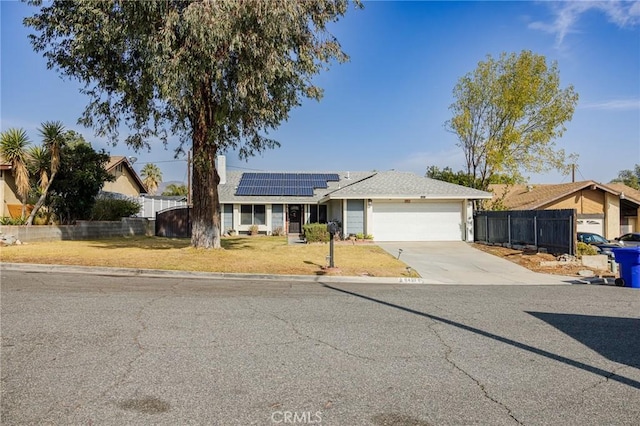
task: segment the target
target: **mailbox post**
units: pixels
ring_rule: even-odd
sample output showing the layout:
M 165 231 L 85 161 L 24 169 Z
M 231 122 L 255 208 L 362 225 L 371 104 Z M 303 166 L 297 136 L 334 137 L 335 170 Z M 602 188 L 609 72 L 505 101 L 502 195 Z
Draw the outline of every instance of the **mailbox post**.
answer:
M 333 221 L 327 223 L 327 231 L 329 232 L 330 238 L 329 244 L 330 243 L 329 265 L 330 269 L 335 267 L 334 262 L 334 235 L 339 232 L 339 226 L 337 222 Z

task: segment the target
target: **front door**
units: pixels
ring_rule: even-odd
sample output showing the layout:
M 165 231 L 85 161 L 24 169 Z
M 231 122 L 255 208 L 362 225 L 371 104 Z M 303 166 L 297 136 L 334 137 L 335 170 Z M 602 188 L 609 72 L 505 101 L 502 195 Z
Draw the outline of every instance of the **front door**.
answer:
M 289 226 L 288 233 L 292 234 L 296 234 L 301 232 L 302 228 L 302 205 L 288 205 L 288 218 Z

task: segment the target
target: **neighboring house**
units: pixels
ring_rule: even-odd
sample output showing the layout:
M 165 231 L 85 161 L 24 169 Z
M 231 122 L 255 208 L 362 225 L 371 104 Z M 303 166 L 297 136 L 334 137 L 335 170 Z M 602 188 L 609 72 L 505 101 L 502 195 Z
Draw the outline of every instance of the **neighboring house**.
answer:
M 21 210 L 22 206 L 21 201 L 18 195 L 12 168 L 10 164 L 0 157 L 0 197 L 2 200 L 2 207 L 0 213 L 0 217 L 14 217 L 16 218 L 21 216 Z
M 254 173 L 226 171 L 224 156 L 218 157 L 218 171 L 220 175 L 219 195 L 221 208 L 221 231 L 226 232 L 232 229 L 242 233 L 248 232 L 251 225 L 258 225 L 259 231 L 268 234 L 280 229 L 289 234 L 301 233 L 304 223 L 323 223 L 336 220 L 340 222 L 344 236 L 352 234 L 371 234 L 376 241 L 473 241 L 473 200 L 491 199 L 490 193 L 432 179 L 405 172 L 389 171 L 382 172 Z
M 106 192 L 118 193 L 132 197 L 139 197 L 141 193 L 147 193 L 147 189 L 129 161 L 126 156 L 111 156 L 109 161 L 105 168 L 116 180 L 112 182 L 105 182 L 102 190 Z
M 640 230 L 640 192 L 623 184 L 601 184 L 592 180 L 560 184 L 514 185 L 491 185 L 490 189 L 495 195 L 490 203 L 499 203 L 504 210 L 538 210 L 561 209 L 576 209 L 577 217 L 577 231 L 598 233 L 609 239 L 613 239 L 625 233 Z
M 141 193 L 146 193 L 146 188 L 141 180 L 126 157 L 122 156 L 112 156 L 105 167 L 108 172 L 114 176 L 116 180 L 113 182 L 106 182 L 103 187 L 103 191 L 125 195 L 131 197 L 139 197 Z M 21 213 L 21 201 L 17 195 L 15 181 L 10 164 L 0 158 L 0 197 L 3 201 L 2 209 L 0 216 L 20 217 Z

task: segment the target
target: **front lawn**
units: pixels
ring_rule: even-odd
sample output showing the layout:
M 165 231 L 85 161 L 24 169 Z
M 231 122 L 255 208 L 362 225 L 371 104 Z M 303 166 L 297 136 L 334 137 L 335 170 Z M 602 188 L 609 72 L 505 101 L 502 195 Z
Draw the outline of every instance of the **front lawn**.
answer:
M 222 239 L 223 250 L 200 250 L 189 247 L 189 240 L 154 237 L 134 237 L 81 241 L 38 242 L 2 247 L 0 254 L 1 262 L 49 264 L 191 271 L 237 273 L 308 275 L 322 275 L 328 272 L 322 268 L 327 266 L 328 244 L 308 244 L 288 245 L 286 237 L 258 237 L 231 237 Z M 330 271 L 330 275 L 393 277 L 407 276 L 406 265 L 375 245 L 350 245 L 336 244 L 334 248 L 336 271 Z

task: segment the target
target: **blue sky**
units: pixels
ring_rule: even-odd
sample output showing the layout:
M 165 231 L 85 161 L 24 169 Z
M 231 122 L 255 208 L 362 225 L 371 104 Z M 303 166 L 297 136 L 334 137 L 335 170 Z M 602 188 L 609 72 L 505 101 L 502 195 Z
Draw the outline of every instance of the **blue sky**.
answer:
M 463 170 L 464 158 L 455 136 L 445 130 L 444 124 L 451 116 L 452 90 L 458 79 L 475 68 L 489 54 L 497 58 L 501 52 L 519 52 L 526 49 L 558 62 L 562 87 L 573 84 L 580 97 L 579 104 L 564 136 L 555 143 L 567 152 L 579 154 L 576 180 L 591 179 L 605 183 L 616 177 L 618 172 L 640 163 L 640 2 L 368 2 L 363 10 L 352 10 L 331 29 L 351 58 L 349 63 L 335 65 L 315 79 L 324 90 L 324 98 L 319 102 L 305 100 L 271 136 L 283 145 L 245 162 L 228 152 L 227 161 L 230 170 L 291 171 L 349 170 L 354 171 L 395 169 L 423 174 L 429 165 Z M 1 1 L 0 128 L 23 127 L 35 143 L 39 143 L 37 129 L 42 121 L 60 120 L 69 128 L 80 132 L 97 148 L 104 148 L 113 155 L 136 156 L 138 172 L 145 163 L 152 162 L 161 167 L 164 181 L 186 181 L 186 160 L 174 160 L 173 143 L 166 149 L 158 141 L 150 151 L 132 152 L 122 143 L 113 147 L 76 123 L 88 100 L 78 93 L 78 82 L 63 79 L 54 70 L 47 70 L 44 59 L 33 51 L 27 39 L 28 30 L 22 26 L 22 19 L 35 9 L 22 3 Z M 529 175 L 530 183 L 557 183 L 570 181 L 570 177 L 552 172 L 540 175 Z

